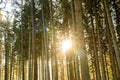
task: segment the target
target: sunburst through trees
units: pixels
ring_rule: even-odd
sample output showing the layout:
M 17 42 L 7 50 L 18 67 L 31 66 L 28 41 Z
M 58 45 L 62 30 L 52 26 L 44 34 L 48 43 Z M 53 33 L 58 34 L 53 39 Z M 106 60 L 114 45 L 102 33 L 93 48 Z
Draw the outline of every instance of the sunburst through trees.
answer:
M 5 3 L 5 7 L 0 8 L 0 80 L 119 80 L 120 78 L 120 14 L 119 16 L 120 10 L 120 0 L 12 0 L 8 1 L 4 0 L 0 0 L 0 7 Z M 7 4 L 12 5 L 12 11 L 10 12 L 6 11 L 5 8 Z M 7 14 L 4 20 L 2 11 Z M 13 19 L 9 16 L 12 14 L 14 15 Z

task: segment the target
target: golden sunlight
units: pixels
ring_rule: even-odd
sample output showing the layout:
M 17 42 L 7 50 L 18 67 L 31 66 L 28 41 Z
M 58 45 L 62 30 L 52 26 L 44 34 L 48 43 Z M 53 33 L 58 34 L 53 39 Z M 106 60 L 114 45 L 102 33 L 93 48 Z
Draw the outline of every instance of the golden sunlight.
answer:
M 72 47 L 72 41 L 70 40 L 63 40 L 62 43 L 62 51 L 64 52 L 68 50 Z

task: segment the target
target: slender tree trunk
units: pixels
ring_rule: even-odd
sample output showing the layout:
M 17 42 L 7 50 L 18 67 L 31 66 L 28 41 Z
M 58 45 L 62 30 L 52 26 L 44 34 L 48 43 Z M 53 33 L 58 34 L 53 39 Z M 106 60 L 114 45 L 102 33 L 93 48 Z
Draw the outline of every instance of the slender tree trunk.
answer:
M 23 29 L 21 25 L 21 52 L 22 58 L 21 56 L 22 62 L 22 80 L 26 79 L 25 78 L 24 73 L 24 57 L 23 44 Z
M 51 63 L 52 61 L 52 80 L 58 80 L 58 68 L 57 57 L 56 52 L 56 48 L 55 44 L 56 46 L 55 39 L 55 31 L 53 21 L 53 7 L 52 0 L 48 1 L 50 2 L 50 18 L 51 16 L 50 21 L 51 19 L 50 23 L 51 22 L 50 26 L 51 24 L 51 28 L 52 40 L 52 56 L 51 59 L 52 57 Z
M 21 51 L 20 49 L 22 57 L 20 57 L 22 60 L 22 80 L 26 79 L 25 78 L 24 73 L 24 57 L 23 44 L 23 25 L 22 18 L 22 14 L 23 10 L 22 12 L 23 4 L 23 0 L 21 0 L 21 29 L 20 27 L 21 31 Z
M 43 43 L 44 39 L 42 34 L 42 50 L 41 61 L 42 67 L 41 65 L 42 72 L 41 70 L 42 74 L 42 80 L 45 80 L 45 76 L 43 75 L 45 75 L 44 64 L 44 46 L 43 48 L 44 44 L 44 41 Z
M 106 79 L 109 80 L 110 79 L 109 72 L 110 68 L 109 70 L 108 65 L 109 61 L 107 59 L 108 57 L 106 53 L 104 56 L 105 60 L 105 64 L 106 74 Z
M 78 62 L 79 64 L 78 59 L 78 54 L 76 54 L 75 57 L 75 68 L 76 80 L 80 80 L 80 75 L 79 70 L 79 66 Z
M 13 67 L 12 69 L 13 65 L 12 67 L 13 63 L 13 54 L 12 47 L 12 43 L 11 45 L 11 53 L 10 58 L 11 56 L 10 63 L 10 80 L 12 80 L 12 71 Z
M 98 42 L 99 50 L 100 54 L 99 52 L 100 56 L 100 60 L 102 73 L 102 79 L 105 80 L 106 80 L 106 75 L 104 62 L 103 53 L 101 41 L 100 30 L 100 25 L 98 17 L 97 10 L 94 11 L 96 11 L 95 14 L 96 26 L 98 37 Z
M 109 8 L 108 3 L 108 1 L 107 0 L 103 0 L 104 3 L 107 16 L 109 27 L 112 38 L 112 40 L 115 52 L 117 60 L 118 65 L 119 67 L 119 71 L 120 69 L 120 53 L 119 48 L 117 43 L 117 39 L 115 35 L 115 31 L 112 19 Z
M 5 43 L 4 42 L 5 46 L 5 69 L 4 80 L 8 80 L 8 49 L 7 45 L 8 47 L 7 42 L 7 29 L 5 27 L 5 33 L 4 37 Z
M 31 28 L 30 26 L 29 37 L 29 51 L 28 49 L 29 52 L 28 57 L 29 65 L 28 76 L 28 80 L 31 80 L 31 75 L 32 77 L 31 72 L 31 65 L 32 67 L 31 62 Z
M 78 62 L 79 64 L 78 57 L 79 55 L 76 53 L 75 52 L 74 58 L 74 62 L 75 72 L 75 76 L 76 80 L 80 80 L 79 65 Z M 71 3 L 71 7 L 72 13 L 71 11 L 72 15 L 72 29 L 73 35 L 77 34 L 75 33 L 76 29 L 75 22 L 75 16 L 74 5 L 74 1 L 72 0 Z M 75 46 L 74 49 L 75 51 Z M 75 36 L 74 35 L 74 37 L 75 37 Z
M 53 7 L 52 0 L 49 0 L 49 4 L 50 12 L 50 22 L 51 30 L 51 34 L 53 35 Z M 51 63 L 52 67 L 51 65 L 52 69 L 51 68 L 52 76 L 52 80 L 54 80 L 53 77 L 54 79 L 54 75 L 53 66 L 54 68 L 53 63 L 53 54 L 51 57 Z M 52 46 L 51 53 L 52 55 L 53 53 L 53 36 L 52 36 L 51 43 L 51 48 Z
M 37 80 L 38 79 L 37 68 L 37 59 L 36 46 L 35 40 L 36 40 L 35 27 L 35 5 L 34 0 L 31 0 L 31 9 L 32 23 L 32 49 L 33 57 L 33 61 L 34 67 L 33 65 L 34 76 L 34 80 Z
M 65 76 L 64 71 L 64 58 L 62 58 L 61 64 L 62 62 L 61 69 L 61 80 L 64 80 L 65 77 L 64 74 Z
M 68 80 L 70 80 L 70 76 L 69 67 L 69 63 L 67 57 L 66 58 L 66 62 L 67 72 L 67 76 Z
M 119 11 L 120 7 L 119 5 L 120 1 L 115 0 L 111 0 L 113 1 L 113 7 L 115 11 L 116 17 L 116 19 L 115 20 L 117 25 L 116 28 L 117 33 L 118 43 L 119 51 L 120 49 L 120 14 L 119 16 L 120 12 L 120 9 Z
M 103 11 L 104 9 L 103 13 L 104 12 L 106 26 L 107 35 L 108 43 L 109 47 L 108 45 L 109 49 L 109 51 L 111 64 L 112 71 L 113 79 L 116 80 L 117 80 L 117 78 L 115 68 L 114 58 L 113 51 L 112 47 L 111 36 L 109 28 L 109 26 L 106 13 L 105 8 L 105 4 L 104 7 Z
M 44 10 L 44 2 L 42 0 L 42 18 L 43 24 L 42 22 L 43 26 L 43 33 L 44 37 L 43 35 L 44 41 L 44 46 L 45 60 L 45 76 L 46 80 L 49 80 L 50 79 L 49 72 L 49 64 L 48 60 L 49 62 L 48 55 L 49 55 L 48 52 L 48 47 L 47 46 L 48 42 L 47 37 L 48 39 L 47 30 L 44 28 L 48 28 L 45 26 L 45 20 L 44 16 L 45 18 L 44 12 L 43 8 Z
M 19 57 L 17 55 L 16 62 L 16 80 L 18 80 L 19 75 L 18 77 L 19 74 L 19 70 L 18 72 L 19 68 L 18 65 L 19 67 Z
M 75 36 L 79 38 L 77 38 L 78 43 L 77 47 L 78 47 L 80 55 L 81 71 L 82 79 L 83 80 L 90 80 L 89 72 L 88 63 L 87 54 L 85 44 L 84 36 L 84 32 L 83 31 L 84 27 L 82 23 L 82 10 L 81 12 L 82 8 L 80 0 L 74 0 L 75 10 L 75 14 L 76 18 L 75 16 L 76 20 L 76 24 L 77 34 L 79 36 Z
M 49 60 L 49 47 L 47 45 L 49 45 L 49 33 L 46 32 L 47 40 L 46 45 L 47 49 L 46 57 L 47 59 L 46 58 L 47 62 L 47 72 L 48 80 L 50 80 L 50 73 Z
M 68 68 L 69 76 L 69 80 L 75 80 L 73 70 L 73 60 L 70 52 L 67 52 L 67 55 L 66 55 L 68 63 L 70 64 L 68 64 L 69 70 Z
M 93 37 L 94 58 L 95 58 L 95 71 L 96 71 L 96 78 L 97 80 L 101 80 L 101 76 L 100 76 L 99 60 L 98 61 L 97 46 L 96 45 L 95 31 L 94 31 L 93 18 L 92 18 L 92 12 L 91 12 L 92 37 Z M 92 11 L 92 10 L 91 10 Z

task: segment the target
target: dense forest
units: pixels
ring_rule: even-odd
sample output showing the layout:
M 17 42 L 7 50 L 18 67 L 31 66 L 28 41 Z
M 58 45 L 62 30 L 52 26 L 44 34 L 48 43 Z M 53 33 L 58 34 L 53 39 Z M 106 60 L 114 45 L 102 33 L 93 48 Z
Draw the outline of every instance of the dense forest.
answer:
M 120 80 L 120 0 L 0 0 L 0 80 Z M 7 4 L 11 4 L 11 8 L 12 8 L 11 12 L 5 11 Z M 2 12 L 6 13 L 5 19 L 3 19 L 3 14 Z M 12 18 L 11 19 L 10 14 L 12 14 Z

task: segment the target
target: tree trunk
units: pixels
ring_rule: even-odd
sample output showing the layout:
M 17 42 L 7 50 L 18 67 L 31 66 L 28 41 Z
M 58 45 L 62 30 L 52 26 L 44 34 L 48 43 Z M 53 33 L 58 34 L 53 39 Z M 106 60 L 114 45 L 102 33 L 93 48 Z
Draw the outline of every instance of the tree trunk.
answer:
M 52 65 L 51 63 L 52 67 L 52 80 L 58 80 L 58 66 L 57 59 L 56 48 L 55 44 L 56 46 L 55 39 L 55 31 L 53 19 L 53 7 L 52 0 L 48 1 L 50 2 L 50 21 L 51 31 L 52 37 L 52 41 L 51 45 L 52 43 L 51 47 L 53 47 L 51 49 L 52 53 L 51 51 L 52 55 L 51 58 L 52 60 L 51 61 Z
M 120 53 L 118 45 L 116 36 L 114 35 L 116 34 L 115 31 L 112 19 L 109 8 L 108 1 L 107 0 L 103 0 L 105 7 L 104 7 L 106 11 L 107 15 L 108 22 L 110 31 L 112 38 L 112 40 L 115 52 L 117 59 L 117 61 L 119 69 L 120 71 Z
M 37 80 L 38 79 L 37 68 L 37 59 L 36 46 L 35 40 L 36 40 L 35 27 L 35 5 L 34 0 L 31 0 L 31 9 L 32 23 L 32 47 L 33 59 L 33 63 L 34 67 L 33 65 L 34 76 L 34 80 Z
M 78 44 L 77 42 L 78 45 L 77 45 L 79 52 L 80 56 L 81 70 L 82 80 L 90 80 L 89 72 L 88 63 L 87 54 L 85 44 L 84 36 L 84 32 L 82 31 L 84 31 L 84 27 L 82 23 L 82 8 L 81 4 L 83 4 L 79 1 L 81 0 L 74 0 L 75 10 L 76 25 L 76 28 L 77 32 L 76 30 L 77 34 L 76 36 L 77 40 Z
M 79 66 L 78 62 L 79 64 L 78 57 L 79 56 L 76 52 L 74 55 L 74 66 L 75 70 L 74 68 L 75 72 L 75 78 L 76 80 L 80 80 L 80 74 L 79 70 Z M 75 1 L 71 0 L 71 6 L 72 20 L 72 32 L 74 33 L 70 33 L 74 35 L 74 37 L 73 37 L 74 39 L 76 32 L 75 34 L 76 29 L 75 22 L 75 15 L 74 6 L 74 2 Z M 75 50 L 75 46 L 74 49 L 72 50 Z
M 93 24 L 92 12 L 91 12 L 92 38 L 93 38 L 93 48 L 94 48 L 95 71 L 96 71 L 96 78 L 97 80 L 101 80 L 101 76 L 100 76 L 99 60 L 98 60 L 97 46 L 96 46 L 96 38 L 95 38 L 94 24 Z M 92 10 L 91 10 L 92 11 Z
M 5 27 L 4 41 L 5 39 L 5 71 L 4 80 L 8 80 L 8 49 L 7 45 L 8 47 L 7 42 L 7 29 Z
M 29 52 L 28 57 L 29 65 L 28 76 L 28 80 L 31 80 L 31 75 L 32 77 L 31 72 L 31 68 L 32 70 L 31 65 L 32 67 L 31 62 L 31 28 L 30 26 L 29 37 L 29 51 L 28 49 Z
M 21 0 L 21 28 L 20 26 L 21 31 L 20 36 L 21 34 L 21 51 L 20 49 L 22 57 L 19 58 L 22 59 L 22 80 L 26 79 L 25 78 L 24 73 L 24 57 L 23 44 L 23 27 L 22 14 L 23 10 L 22 12 L 23 4 L 23 0 Z
M 96 11 L 95 14 L 96 26 L 98 37 L 98 44 L 99 50 L 100 54 L 99 52 L 100 56 L 100 60 L 102 73 L 102 79 L 105 80 L 106 80 L 106 75 L 104 62 L 103 53 L 101 41 L 100 30 L 100 25 L 98 17 L 97 10 L 94 11 Z
M 116 80 L 117 80 L 117 78 L 115 69 L 115 65 L 114 61 L 115 63 L 114 58 L 113 51 L 112 47 L 111 36 L 109 28 L 108 20 L 107 19 L 107 15 L 105 10 L 105 6 L 104 4 L 104 9 L 103 10 L 105 18 L 106 27 L 107 35 L 106 34 L 108 41 L 108 46 L 109 44 L 108 48 L 109 46 L 109 51 L 111 64 L 112 71 L 113 79 Z
M 11 53 L 10 58 L 11 56 L 10 63 L 10 80 L 12 80 L 12 71 L 13 67 L 12 69 L 13 65 L 12 67 L 13 63 L 13 54 L 12 47 L 12 43 L 11 45 Z

